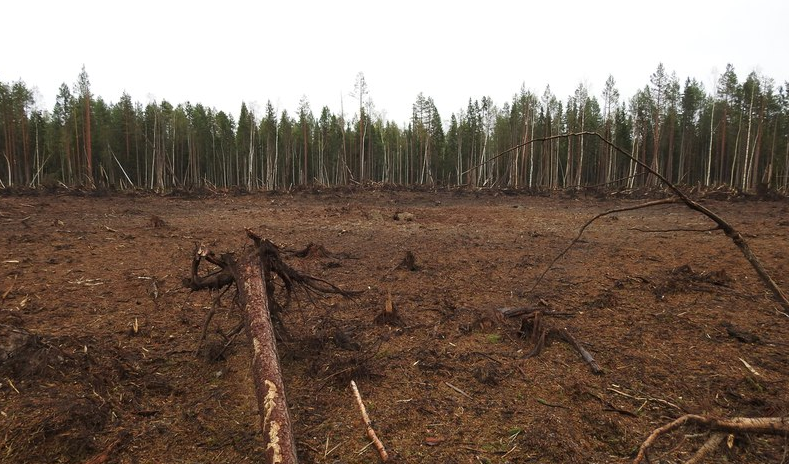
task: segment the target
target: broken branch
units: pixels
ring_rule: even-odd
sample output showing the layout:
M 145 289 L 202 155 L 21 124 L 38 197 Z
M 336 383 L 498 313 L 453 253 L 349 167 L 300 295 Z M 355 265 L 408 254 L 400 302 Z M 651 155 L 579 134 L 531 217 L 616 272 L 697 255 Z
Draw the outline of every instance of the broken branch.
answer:
M 350 384 L 361 413 L 362 417 L 368 436 L 372 441 L 378 451 L 380 458 L 385 463 L 388 459 L 388 454 L 384 446 L 377 436 L 373 428 L 369 417 L 355 381 L 351 380 Z
M 727 419 L 720 419 L 691 414 L 686 414 L 675 420 L 654 430 L 648 437 L 641 446 L 633 464 L 640 464 L 645 458 L 648 450 L 661 435 L 668 433 L 688 423 L 704 426 L 710 430 L 718 432 L 745 433 L 754 433 L 776 435 L 789 434 L 789 417 L 765 417 L 753 418 L 739 417 Z M 706 448 L 709 442 L 701 448 Z
M 719 216 L 700 204 L 692 200 L 674 184 L 658 172 L 654 170 L 646 163 L 609 140 L 599 133 L 591 131 L 582 131 L 577 133 L 561 134 L 536 138 L 514 146 L 486 160 L 478 166 L 470 168 L 470 170 L 492 161 L 508 153 L 533 143 L 578 136 L 590 136 L 594 137 L 631 160 L 657 179 L 677 196 L 673 199 L 666 199 L 670 202 L 678 200 L 682 202 L 688 207 L 704 215 L 714 222 L 733 242 L 741 251 L 762 281 L 785 311 L 783 314 L 789 316 L 789 299 L 763 266 L 741 234 L 734 227 Z M 532 288 L 532 292 L 537 284 L 553 265 L 579 239 L 576 239 L 556 258 L 549 265 Z M 593 218 L 581 230 L 581 234 L 586 226 L 597 218 Z M 650 202 L 643 206 L 651 206 L 656 202 Z
M 637 205 L 609 210 L 595 216 L 586 222 L 580 229 L 576 237 L 554 258 L 540 275 L 530 289 L 529 293 L 533 292 L 536 287 L 540 284 L 546 274 L 553 268 L 554 264 L 566 254 L 581 238 L 586 228 L 592 224 L 596 220 L 607 215 L 621 212 L 639 209 L 666 204 L 676 203 L 678 201 L 673 198 L 668 198 Z
M 564 341 L 575 349 L 589 366 L 594 374 L 601 374 L 604 372 L 597 363 L 594 358 L 569 332 L 566 328 L 555 328 L 543 322 L 544 318 L 544 312 L 537 310 L 527 314 L 521 319 L 520 336 L 523 338 L 529 337 L 531 343 L 534 345 L 532 349 L 524 358 L 528 359 L 539 355 L 544 348 L 546 340 L 550 337 L 554 337 Z M 510 314 L 522 314 L 518 311 L 514 311 Z

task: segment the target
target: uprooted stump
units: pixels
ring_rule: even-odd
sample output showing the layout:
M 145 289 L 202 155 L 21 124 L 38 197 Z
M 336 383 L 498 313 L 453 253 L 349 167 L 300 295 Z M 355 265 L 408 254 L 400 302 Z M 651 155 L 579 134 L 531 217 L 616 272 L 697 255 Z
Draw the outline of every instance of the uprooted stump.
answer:
M 603 371 L 592 356 L 565 327 L 557 328 L 545 322 L 545 316 L 552 313 L 544 314 L 543 310 L 512 308 L 504 308 L 499 311 L 506 317 L 514 317 L 519 315 L 523 315 L 520 328 L 519 333 L 522 338 L 529 338 L 530 342 L 533 346 L 532 350 L 524 357 L 526 359 L 538 356 L 543 350 L 546 344 L 551 338 L 561 340 L 569 344 L 576 351 L 580 354 L 583 359 L 590 367 L 593 373 L 598 375 L 603 373 Z
M 289 415 L 272 320 L 289 303 L 292 292 L 297 288 L 303 289 L 308 295 L 333 293 L 349 297 L 353 293 L 344 291 L 324 280 L 300 273 L 282 261 L 277 246 L 247 229 L 247 236 L 253 241 L 254 247 L 238 260 L 232 253 L 218 256 L 202 246 L 196 247 L 191 268 L 191 276 L 183 281 L 184 286 L 194 291 L 205 289 L 220 289 L 234 283 L 238 292 L 237 302 L 243 313 L 244 324 L 252 350 L 252 375 L 255 387 L 266 462 L 288 464 L 297 462 L 295 444 Z M 275 274 L 282 282 L 286 292 L 286 303 L 282 306 L 276 301 L 274 279 Z M 203 259 L 220 268 L 202 277 L 198 272 L 200 264 Z

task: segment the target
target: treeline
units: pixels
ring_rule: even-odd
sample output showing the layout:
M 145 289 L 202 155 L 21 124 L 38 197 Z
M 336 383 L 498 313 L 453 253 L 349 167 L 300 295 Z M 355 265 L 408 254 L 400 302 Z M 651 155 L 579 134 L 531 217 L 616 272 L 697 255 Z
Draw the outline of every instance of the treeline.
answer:
M 540 96 L 523 87 L 508 101 L 499 106 L 489 98 L 469 99 L 467 106 L 443 120 L 431 97 L 418 94 L 412 106 L 412 118 L 403 126 L 383 119 L 376 111 L 362 73 L 356 77 L 353 111 L 339 114 L 325 107 L 315 114 L 304 96 L 294 114 L 276 110 L 269 101 L 259 112 L 242 103 L 237 120 L 230 114 L 190 102 L 174 105 L 164 100 L 143 105 L 124 93 L 116 104 L 93 95 L 84 67 L 73 87 L 62 84 L 51 112 L 37 107 L 32 90 L 23 82 L 0 83 L 0 187 L 54 185 L 150 189 L 158 191 L 201 188 L 287 189 L 299 185 L 339 185 L 369 182 L 552 189 L 596 185 L 632 188 L 656 183 L 640 167 L 594 137 L 577 136 L 543 140 L 560 134 L 596 131 L 677 184 L 710 186 L 725 185 L 746 190 L 769 188 L 786 192 L 789 179 L 789 98 L 786 84 L 777 87 L 772 79 L 751 72 L 742 83 L 730 64 L 710 92 L 694 78 L 681 82 L 660 63 L 645 86 L 628 99 L 621 97 L 613 77 L 609 77 L 598 99 L 582 84 L 563 101 L 546 88 Z M 503 156 L 496 155 L 520 144 L 525 144 Z

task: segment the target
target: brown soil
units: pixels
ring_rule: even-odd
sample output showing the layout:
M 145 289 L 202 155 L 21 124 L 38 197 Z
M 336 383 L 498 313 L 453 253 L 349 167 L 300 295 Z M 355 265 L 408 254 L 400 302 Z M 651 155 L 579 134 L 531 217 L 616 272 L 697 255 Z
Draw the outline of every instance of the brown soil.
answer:
M 349 386 L 356 379 L 379 436 L 397 463 L 629 462 L 644 439 L 655 428 L 687 412 L 721 417 L 789 415 L 789 324 L 736 247 L 721 232 L 658 232 L 667 229 L 707 229 L 710 223 L 678 204 L 622 213 L 599 219 L 532 293 L 535 279 L 593 214 L 636 201 L 462 192 L 331 191 L 215 197 L 85 196 L 59 194 L 0 197 L 0 427 L 0 463 L 81 463 L 100 454 L 117 463 L 259 462 L 261 450 L 246 334 L 223 339 L 241 319 L 230 290 L 219 298 L 204 346 L 197 350 L 206 316 L 218 295 L 183 289 L 196 241 L 218 253 L 245 249 L 245 226 L 278 244 L 286 261 L 295 268 L 362 294 L 349 301 L 335 295 L 311 300 L 302 293 L 281 316 L 287 333 L 279 347 L 300 459 L 307 463 L 376 463 Z M 789 207 L 786 202 L 705 202 L 740 229 L 781 286 L 789 289 Z M 540 355 L 524 360 L 534 344 L 519 335 L 521 318 L 503 319 L 497 308 L 544 307 L 543 324 L 569 331 L 595 358 L 604 372 L 596 376 L 570 344 L 550 337 Z M 787 444 L 782 437 L 737 436 L 730 448 L 725 443 L 712 459 L 730 462 L 780 462 Z M 708 437 L 702 429 L 686 428 L 658 441 L 652 462 L 686 460 Z M 391 317 L 382 317 L 391 291 Z M 408 212 L 411 220 L 396 220 L 396 214 Z

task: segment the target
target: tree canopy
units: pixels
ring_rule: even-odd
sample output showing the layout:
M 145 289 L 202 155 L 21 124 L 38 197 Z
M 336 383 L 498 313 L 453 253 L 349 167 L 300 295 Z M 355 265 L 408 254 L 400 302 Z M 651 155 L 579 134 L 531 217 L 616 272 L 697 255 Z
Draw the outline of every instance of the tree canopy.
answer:
M 603 185 L 613 188 L 654 185 L 638 165 L 601 143 L 582 136 L 541 140 L 565 133 L 599 132 L 676 184 L 709 186 L 726 185 L 744 190 L 771 188 L 786 192 L 789 181 L 789 82 L 776 86 L 774 79 L 753 72 L 741 83 L 732 65 L 728 65 L 713 89 L 706 89 L 693 77 L 682 82 L 660 62 L 643 88 L 628 98 L 619 92 L 614 76 L 609 76 L 599 98 L 582 83 L 564 100 L 547 88 L 539 95 L 522 86 L 509 101 L 497 103 L 487 96 L 469 99 L 467 105 L 443 118 L 431 97 L 420 92 L 413 100 L 411 121 L 399 126 L 376 111 L 372 94 L 362 72 L 354 84 L 352 113 L 336 113 L 324 106 L 315 115 L 306 95 L 293 115 L 268 103 L 261 110 L 242 103 L 237 117 L 197 103 L 135 102 L 124 92 L 114 104 L 91 92 L 87 70 L 83 67 L 72 87 L 61 84 L 51 111 L 38 107 L 33 90 L 22 81 L 0 83 L 0 187 L 53 185 L 57 184 L 157 190 L 202 188 L 286 189 L 298 185 L 342 185 L 351 182 L 381 182 L 398 184 L 457 185 L 548 189 Z M 498 153 L 533 140 L 540 140 L 498 157 Z

